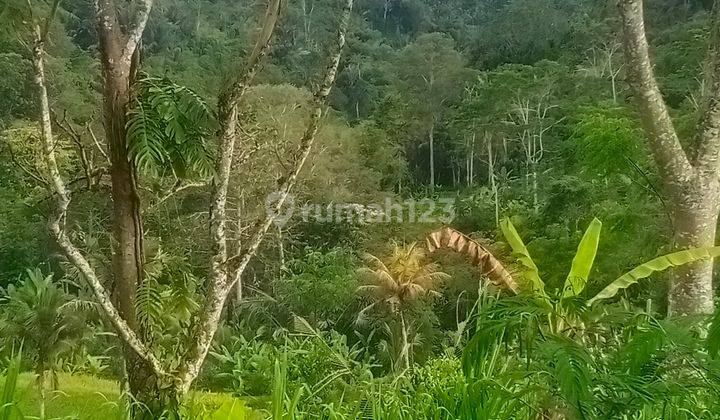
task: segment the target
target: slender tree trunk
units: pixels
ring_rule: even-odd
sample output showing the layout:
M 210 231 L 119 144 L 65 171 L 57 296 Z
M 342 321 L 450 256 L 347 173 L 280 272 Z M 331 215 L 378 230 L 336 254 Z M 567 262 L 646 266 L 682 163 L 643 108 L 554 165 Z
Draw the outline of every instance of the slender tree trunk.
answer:
M 46 392 L 45 381 L 46 377 L 45 372 L 42 368 L 38 374 L 38 389 L 40 396 L 39 411 L 40 409 L 39 416 L 39 420 L 45 420 L 46 416 Z
M 403 364 L 403 370 L 407 370 L 410 368 L 409 353 L 409 345 L 407 324 L 406 323 L 403 310 L 401 309 L 399 312 L 401 323 L 401 351 L 400 358 Z
M 488 135 L 486 135 L 486 140 L 488 159 L 488 183 L 493 194 L 494 206 L 494 210 L 496 226 L 499 226 L 499 214 L 500 212 L 498 187 L 497 185 L 494 167 L 494 158 L 492 144 L 492 138 Z
M 434 146 L 434 133 L 435 125 L 436 124 L 432 123 L 429 130 L 429 160 L 430 182 L 430 191 L 433 192 L 435 185 L 435 179 Z
M 536 161 L 531 164 L 532 169 L 531 174 L 532 182 L 531 189 L 532 187 L 533 207 L 533 211 L 535 215 L 539 215 L 539 210 L 538 187 L 538 171 L 537 167 L 538 165 Z
M 469 161 L 470 159 L 469 170 L 469 177 L 468 186 L 472 186 L 474 182 L 474 168 L 475 152 L 476 134 L 474 131 L 471 139 L 470 150 L 470 156 Z
M 470 184 L 470 174 L 471 172 L 470 167 L 470 163 L 469 140 L 467 140 L 465 144 L 466 149 L 465 160 L 465 182 L 468 187 Z

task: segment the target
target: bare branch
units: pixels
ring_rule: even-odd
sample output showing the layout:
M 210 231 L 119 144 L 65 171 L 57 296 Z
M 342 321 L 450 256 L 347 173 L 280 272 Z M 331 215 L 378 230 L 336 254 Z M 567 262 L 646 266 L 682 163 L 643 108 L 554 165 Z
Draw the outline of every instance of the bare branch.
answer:
M 135 17 L 132 22 L 129 23 L 129 28 L 127 32 L 127 41 L 122 52 L 122 60 L 127 63 L 131 62 L 132 57 L 135 52 L 140 41 L 148 20 L 153 4 L 153 0 L 140 0 L 140 7 L 137 11 Z
M 159 376 L 165 375 L 162 364 L 140 340 L 135 333 L 122 318 L 113 304 L 109 294 L 88 261 L 76 246 L 72 243 L 65 230 L 65 220 L 70 201 L 70 196 L 60 174 L 55 154 L 55 146 L 52 128 L 51 117 L 46 81 L 44 63 L 44 50 L 40 27 L 36 24 L 35 37 L 35 45 L 33 52 L 34 79 L 37 86 L 41 107 L 40 124 L 44 159 L 49 179 L 57 197 L 55 217 L 50 220 L 50 229 L 58 244 L 72 264 L 78 268 L 90 286 L 105 314 L 110 320 L 125 343 L 137 353 L 139 357 L 148 362 Z
M 208 182 L 198 182 L 184 183 L 178 181 L 169 191 L 156 202 L 151 205 L 148 209 L 148 212 L 156 208 L 178 193 L 191 188 L 196 188 L 208 186 Z
M 274 207 L 276 211 L 268 213 L 264 220 L 260 221 L 255 232 L 250 239 L 244 253 L 235 257 L 231 261 L 226 259 L 219 261 L 217 252 L 213 259 L 213 281 L 198 326 L 198 339 L 182 366 L 181 373 L 184 393 L 197 375 L 209 349 L 218 326 L 220 316 L 229 292 L 259 248 L 269 228 L 274 222 L 279 211 L 286 201 L 311 151 L 323 112 L 324 107 L 336 77 L 349 23 L 354 0 L 346 0 L 346 4 L 341 18 L 337 41 L 337 49 L 334 53 L 320 88 L 314 96 L 314 109 L 305 132 L 300 141 L 300 145 L 293 158 L 293 171 L 286 177 L 279 190 L 279 199 Z M 234 272 L 233 277 L 228 281 L 228 272 Z M 224 220 L 222 230 L 224 245 Z M 225 200 L 227 193 L 227 183 L 225 189 Z M 223 247 L 222 252 L 226 254 L 227 250 Z M 216 239 L 219 232 L 215 231 Z
M 681 144 L 654 75 L 649 53 L 649 47 L 645 31 L 642 0 L 619 0 L 619 6 L 622 22 L 624 37 L 623 41 L 629 81 L 639 107 L 642 121 L 651 143 L 655 159 L 664 179 L 682 183 L 688 179 L 693 173 L 693 169 Z M 679 186 L 671 185 L 675 191 Z
M 97 137 L 92 129 L 91 122 L 88 122 L 85 128 L 88 133 L 93 141 L 97 149 L 104 158 L 108 164 L 111 164 L 110 158 L 101 145 Z
M 211 233 L 214 246 L 211 262 L 211 276 L 203 309 L 197 325 L 197 340 L 191 345 L 181 365 L 179 373 L 181 377 L 179 393 L 183 395 L 187 393 L 192 382 L 197 376 L 208 351 L 218 324 L 220 315 L 229 291 L 228 282 L 228 272 L 225 263 L 227 258 L 226 209 L 229 180 L 233 162 L 235 145 L 237 138 L 238 104 L 260 68 L 261 62 L 267 51 L 278 20 L 281 0 L 270 0 L 263 25 L 252 53 L 249 58 L 244 72 L 238 72 L 239 76 L 230 84 L 229 88 L 221 92 L 219 99 L 220 141 L 220 156 L 214 181 L 212 208 L 210 214 Z
M 696 141 L 697 151 L 695 162 L 700 171 L 712 177 L 717 176 L 719 170 L 720 148 L 720 2 L 716 1 L 713 6 L 711 22 L 711 33 L 707 79 L 710 90 L 705 103 Z
M 9 143 L 6 146 L 9 152 L 10 158 L 14 165 L 21 169 L 24 173 L 37 182 L 41 185 L 47 186 L 49 183 L 42 175 L 35 171 L 31 169 L 16 156 L 12 147 Z

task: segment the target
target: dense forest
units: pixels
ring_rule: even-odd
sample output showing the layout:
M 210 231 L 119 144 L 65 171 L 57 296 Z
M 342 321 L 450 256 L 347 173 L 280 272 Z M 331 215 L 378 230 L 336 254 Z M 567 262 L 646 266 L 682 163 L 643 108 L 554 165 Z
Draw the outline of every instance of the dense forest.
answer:
M 0 0 L 0 343 L 0 419 L 222 419 L 720 419 L 720 312 L 713 264 L 720 199 L 720 1 L 691 0 Z

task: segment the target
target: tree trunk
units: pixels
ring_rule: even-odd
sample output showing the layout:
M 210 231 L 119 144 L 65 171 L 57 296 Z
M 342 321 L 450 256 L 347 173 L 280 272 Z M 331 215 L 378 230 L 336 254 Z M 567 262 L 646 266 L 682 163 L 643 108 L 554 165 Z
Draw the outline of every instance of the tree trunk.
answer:
M 434 152 L 434 131 L 435 127 L 433 122 L 430 127 L 429 134 L 429 160 L 430 182 L 430 191 L 433 192 L 435 185 L 435 175 Z
M 672 205 L 675 228 L 674 246 L 680 249 L 691 247 L 714 245 L 720 198 L 718 163 L 720 153 L 720 2 L 715 2 L 712 15 L 709 71 L 707 75 L 709 90 L 698 127 L 691 159 L 681 143 L 654 74 L 645 29 L 642 0 L 620 0 L 618 4 L 623 26 L 623 43 L 629 83 L 640 111 L 640 115 L 665 191 Z M 672 270 L 668 300 L 668 315 L 685 315 L 708 314 L 713 312 L 713 292 L 712 283 L 713 265 L 711 260 L 688 264 Z
M 179 410 L 182 397 L 173 383 L 158 376 L 145 361 L 137 357 L 133 357 L 132 365 L 130 361 L 126 362 L 128 378 L 128 389 L 131 400 L 129 404 L 132 420 L 152 420 L 160 418 L 179 418 Z
M 126 114 L 131 98 L 131 85 L 138 54 L 137 47 L 142 30 L 138 33 L 126 34 L 121 27 L 113 0 L 98 1 L 98 25 L 99 45 L 103 82 L 103 120 L 110 161 L 111 191 L 113 207 L 112 222 L 112 261 L 115 303 L 120 315 L 131 329 L 138 331 L 135 309 L 136 291 L 143 277 L 143 235 L 139 196 L 137 190 L 136 169 L 128 153 L 126 138 Z M 146 418 L 147 412 L 156 413 L 160 388 L 153 368 L 126 344 L 123 348 L 126 360 L 128 387 L 137 404 L 133 404 L 133 412 L 137 411 L 138 418 Z M 135 36 L 134 45 L 129 44 Z
M 46 386 L 45 388 L 46 382 L 46 372 L 44 368 L 40 368 L 37 379 L 38 383 L 38 388 L 40 400 L 39 407 L 39 420 L 45 420 L 46 416 Z
M 470 148 L 470 156 L 469 173 L 468 178 L 469 176 L 468 186 L 472 186 L 474 182 L 474 170 L 475 150 L 476 134 L 474 131 L 473 134 L 471 141 Z
M 673 199 L 675 233 L 673 238 L 675 247 L 679 249 L 714 246 L 715 242 L 720 200 L 718 199 L 720 190 L 718 180 L 715 178 L 708 181 L 702 181 L 696 182 L 694 187 L 687 189 Z M 714 308 L 712 280 L 713 270 L 713 260 L 707 260 L 685 265 L 675 269 L 671 274 L 668 301 L 668 314 L 672 316 L 680 316 L 701 313 L 712 313 Z
M 539 214 L 539 210 L 538 187 L 538 174 L 537 163 L 533 162 L 531 166 L 532 170 L 531 174 L 532 182 L 531 189 L 532 187 L 533 210 L 534 214 L 537 215 Z
M 404 314 L 401 309 L 399 312 L 401 323 L 401 351 L 400 358 L 403 364 L 403 370 L 407 370 L 410 366 L 409 357 L 409 349 L 408 334 L 407 325 L 405 321 Z
M 494 167 L 494 157 L 492 145 L 492 138 L 486 134 L 486 140 L 488 159 L 488 183 L 491 190 L 493 194 L 494 206 L 494 210 L 496 226 L 499 226 L 499 215 L 500 211 L 499 207 L 499 196 Z

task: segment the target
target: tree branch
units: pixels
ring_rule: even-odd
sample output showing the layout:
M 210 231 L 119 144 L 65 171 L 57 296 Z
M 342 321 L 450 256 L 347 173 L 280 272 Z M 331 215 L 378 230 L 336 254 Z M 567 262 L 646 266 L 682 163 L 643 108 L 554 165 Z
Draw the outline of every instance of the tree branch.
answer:
M 252 82 L 260 67 L 262 60 L 269 48 L 270 42 L 276 26 L 280 10 L 281 0 L 270 0 L 263 25 L 256 42 L 254 49 L 249 58 L 244 72 L 239 72 L 228 88 L 219 94 L 218 117 L 221 125 L 220 132 L 220 155 L 213 184 L 213 196 L 210 214 L 210 227 L 214 247 L 211 262 L 210 280 L 204 305 L 196 326 L 196 341 L 190 346 L 179 369 L 180 381 L 178 392 L 182 395 L 186 394 L 197 375 L 206 356 L 215 333 L 228 292 L 228 273 L 225 263 L 227 258 L 226 209 L 229 182 L 237 137 L 238 104 Z
M 40 36 L 39 38 L 41 42 L 45 42 L 50 29 L 51 24 L 56 14 L 60 4 L 60 0 L 54 0 L 51 6 L 51 10 L 46 19 L 42 29 L 40 32 Z
M 314 110 L 293 160 L 294 168 L 280 187 L 280 198 L 275 205 L 276 212 L 269 212 L 252 236 L 244 253 L 232 260 L 239 263 L 234 271 L 228 259 L 219 260 L 217 253 L 213 258 L 213 283 L 198 325 L 198 339 L 183 365 L 181 371 L 183 387 L 182 393 L 187 392 L 191 383 L 197 375 L 211 345 L 226 299 L 236 280 L 243 272 L 261 244 L 266 234 L 286 200 L 300 173 L 311 151 L 323 112 L 324 107 L 336 77 L 349 23 L 354 0 L 346 0 L 339 27 L 336 52 L 331 56 L 331 61 L 319 90 L 314 96 Z M 234 272 L 232 278 L 228 281 L 228 272 Z M 225 198 L 227 194 L 227 180 L 225 180 Z M 227 255 L 227 251 L 224 247 L 222 251 Z
M 708 70 L 709 91 L 703 111 L 696 140 L 697 152 L 695 159 L 695 164 L 701 172 L 713 177 L 717 176 L 720 169 L 719 163 L 720 155 L 720 2 L 715 1 L 712 11 L 710 49 L 708 55 Z
M 672 184 L 680 184 L 689 179 L 693 174 L 693 168 L 680 142 L 669 113 L 668 108 L 663 98 L 654 75 L 649 54 L 649 47 L 645 31 L 642 0 L 619 0 L 619 8 L 622 20 L 624 49 L 630 86 L 639 105 L 641 118 L 650 142 L 654 157 L 665 182 Z M 669 185 L 674 191 L 679 185 Z
M 140 41 L 148 20 L 153 4 L 153 0 L 140 0 L 140 8 L 138 9 L 134 18 L 128 25 L 127 40 L 122 52 L 122 60 L 127 63 L 130 63 Z
M 55 146 L 52 128 L 51 117 L 46 81 L 44 63 L 44 53 L 42 31 L 39 25 L 35 25 L 35 45 L 33 51 L 34 80 L 37 86 L 41 112 L 40 123 L 44 160 L 50 182 L 57 196 L 56 209 L 56 216 L 49 221 L 50 229 L 58 244 L 70 262 L 78 268 L 92 289 L 101 307 L 125 343 L 150 364 L 157 374 L 161 376 L 165 374 L 162 364 L 140 340 L 135 333 L 121 317 L 112 302 L 108 292 L 87 260 L 66 234 L 65 227 L 65 221 L 70 201 L 70 196 L 60 173 L 55 154 Z

